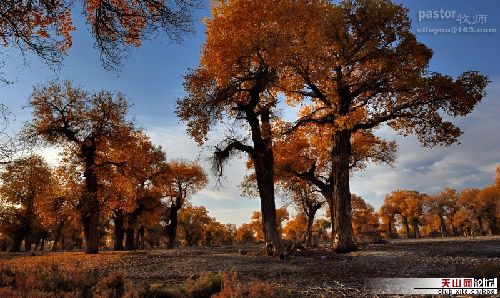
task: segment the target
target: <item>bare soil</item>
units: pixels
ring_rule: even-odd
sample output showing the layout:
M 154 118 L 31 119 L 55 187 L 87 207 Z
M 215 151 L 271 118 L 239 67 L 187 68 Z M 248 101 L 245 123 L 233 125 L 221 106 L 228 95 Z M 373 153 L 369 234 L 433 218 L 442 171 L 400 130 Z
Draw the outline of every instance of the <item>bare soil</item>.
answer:
M 47 266 L 47 262 L 55 262 L 64 267 L 87 269 L 94 269 L 98 275 L 106 275 L 114 271 L 122 272 L 129 280 L 138 285 L 148 284 L 177 285 L 189 278 L 208 271 L 219 272 L 237 271 L 240 281 L 260 280 L 292 290 L 300 297 L 372 297 L 364 291 L 364 282 L 366 278 L 383 277 L 499 277 L 500 269 L 500 236 L 491 237 L 430 239 L 406 240 L 393 240 L 384 244 L 372 244 L 360 245 L 358 251 L 342 255 L 331 252 L 327 247 L 310 249 L 293 256 L 287 260 L 281 260 L 263 255 L 260 246 L 192 248 L 139 250 L 131 252 L 102 252 L 98 255 L 88 255 L 78 252 L 0 254 L 3 264 L 18 266 Z

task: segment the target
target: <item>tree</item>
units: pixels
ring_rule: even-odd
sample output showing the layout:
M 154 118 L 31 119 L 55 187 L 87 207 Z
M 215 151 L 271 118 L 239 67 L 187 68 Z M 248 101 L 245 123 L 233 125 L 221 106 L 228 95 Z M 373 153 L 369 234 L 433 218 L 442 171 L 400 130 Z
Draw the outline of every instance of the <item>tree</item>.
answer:
M 14 153 L 15 149 L 13 138 L 9 135 L 8 130 L 9 125 L 12 120 L 13 116 L 8 107 L 1 103 L 0 104 L 0 165 L 5 165 L 11 160 Z
M 480 204 L 480 211 L 482 215 L 486 218 L 488 229 L 488 235 L 498 235 L 498 226 L 497 222 L 499 217 L 500 209 L 500 187 L 493 185 L 490 186 L 486 187 L 479 192 L 478 197 Z
M 244 223 L 237 229 L 236 234 L 236 241 L 241 244 L 248 244 L 253 243 L 257 240 L 256 239 L 254 235 L 254 231 L 253 227 L 251 223 Z
M 214 219 L 209 217 L 208 212 L 205 207 L 191 206 L 187 206 L 181 209 L 178 216 L 179 226 L 179 238 L 181 242 L 189 246 L 196 246 L 202 243 L 202 242 L 205 237 L 205 232 L 207 227 Z
M 36 212 L 42 224 L 47 227 L 52 233 L 53 240 L 52 251 L 56 251 L 63 236 L 63 231 L 66 225 L 76 222 L 80 219 L 78 215 L 77 209 L 81 202 L 83 186 L 79 174 L 74 165 L 62 165 L 51 171 L 50 182 L 47 186 L 46 195 L 37 197 L 36 204 Z
M 323 196 L 323 200 L 314 199 L 317 208 L 322 207 L 316 203 L 327 201 L 328 205 L 330 218 L 335 219 L 333 189 L 333 175 L 331 157 L 331 129 L 314 124 L 307 124 L 296 129 L 291 133 L 278 134 L 278 139 L 275 143 L 276 176 L 279 184 L 284 189 L 294 188 L 305 183 L 313 193 L 319 193 Z M 349 167 L 351 172 L 363 170 L 369 162 L 390 164 L 394 161 L 396 148 L 395 142 L 389 142 L 382 140 L 371 133 L 363 131 L 352 135 L 352 152 Z M 286 132 L 290 125 L 285 123 L 281 129 Z M 309 108 L 303 108 L 300 114 L 308 113 Z
M 47 188 L 50 184 L 51 172 L 45 161 L 40 156 L 31 156 L 19 159 L 7 165 L 5 170 L 1 175 L 2 184 L 0 187 L 0 195 L 6 204 L 13 206 L 13 214 L 15 225 L 12 236 L 13 242 L 10 250 L 14 252 L 20 251 L 21 244 L 24 239 L 25 243 L 25 251 L 31 251 L 32 235 L 36 219 L 37 221 L 36 207 L 35 203 L 47 194 Z
M 401 219 L 401 223 L 408 238 L 412 237 L 416 238 L 420 236 L 419 227 L 421 223 L 421 218 L 423 211 L 423 207 L 424 201 L 427 196 L 416 191 L 402 190 L 396 190 L 384 198 L 384 203 L 379 212 L 382 218 L 382 221 L 387 233 L 386 233 L 389 238 L 393 238 L 394 234 L 393 230 L 396 217 L 397 216 Z
M 98 169 L 107 166 L 118 166 L 121 161 L 110 160 L 106 154 L 110 147 L 119 148 L 123 138 L 129 137 L 132 130 L 132 124 L 125 119 L 128 105 L 124 96 L 120 94 L 116 95 L 103 91 L 91 94 L 79 88 L 72 87 L 70 81 L 63 84 L 53 83 L 49 85 L 35 88 L 30 100 L 30 105 L 34 108 L 32 121 L 25 129 L 25 136 L 39 139 L 48 144 L 61 146 L 67 155 L 74 159 L 82 167 L 85 186 L 81 207 L 81 217 L 83 222 L 86 242 L 86 253 L 98 253 L 99 235 L 99 218 L 102 210 L 98 195 Z
M 169 198 L 167 203 L 166 222 L 166 230 L 168 238 L 168 247 L 172 249 L 175 245 L 176 234 L 178 223 L 178 212 L 186 204 L 189 197 L 204 188 L 208 182 L 207 177 L 202 168 L 194 162 L 189 162 L 181 160 L 177 160 L 168 163 L 168 170 L 169 172 L 166 179 L 168 180 L 165 186 L 165 196 Z
M 313 18 L 315 8 L 306 1 L 241 1 L 215 1 L 212 10 L 212 17 L 207 22 L 207 39 L 203 49 L 199 67 L 185 77 L 185 88 L 188 94 L 186 98 L 179 100 L 177 114 L 182 120 L 188 122 L 188 133 L 201 144 L 206 140 L 208 132 L 218 123 L 229 124 L 229 132 L 215 150 L 214 159 L 214 168 L 221 173 L 223 163 L 234 154 L 244 153 L 252 160 L 260 197 L 265 241 L 275 247 L 278 254 L 281 245 L 276 222 L 276 211 L 274 191 L 274 169 L 272 119 L 278 98 L 277 96 L 282 60 L 293 36 L 301 33 L 291 30 L 290 24 L 307 25 L 307 21 L 321 21 Z
M 318 34 L 315 28 L 310 28 L 303 38 L 303 46 L 294 53 L 296 58 L 288 76 L 288 83 L 283 86 L 296 101 L 306 100 L 312 102 L 310 113 L 301 117 L 295 124 L 295 128 L 307 123 L 314 123 L 331 127 L 333 186 L 335 201 L 334 239 L 336 252 L 348 252 L 355 248 L 352 234 L 351 215 L 351 200 L 349 178 L 349 164 L 352 152 L 351 135 L 356 132 L 376 129 L 385 123 L 399 133 L 404 135 L 415 134 L 424 146 L 450 145 L 456 142 L 462 131 L 447 119 L 468 115 L 483 98 L 488 80 L 485 76 L 473 71 L 465 72 L 456 78 L 429 71 L 428 67 L 433 51 L 418 41 L 411 31 L 411 24 L 407 9 L 388 0 L 383 1 L 375 0 L 351 1 L 346 0 L 336 4 L 331 3 L 323 12 L 325 21 L 323 26 L 316 28 L 323 34 Z M 316 38 L 315 43 L 306 43 L 311 38 Z
M 353 227 L 354 237 L 359 240 L 363 239 L 367 239 L 372 241 L 380 239 L 380 227 L 378 215 L 375 212 L 373 207 L 365 202 L 362 198 L 353 194 L 352 197 L 352 205 L 353 209 L 352 214 L 353 221 L 352 223 Z
M 325 201 L 321 198 L 319 194 L 315 192 L 313 188 L 307 184 L 298 182 L 298 183 L 294 185 L 290 185 L 289 189 L 291 193 L 291 198 L 294 203 L 297 207 L 298 213 L 293 224 L 298 225 L 301 223 L 304 223 L 304 233 L 300 235 L 301 241 L 304 241 L 306 246 L 312 246 L 312 230 L 317 211 L 324 205 Z M 305 216 L 305 222 L 301 221 Z M 295 237 L 295 240 L 299 240 L 299 237 Z
M 198 2 L 186 0 L 170 1 L 144 0 L 135 1 L 83 0 L 80 4 L 85 19 L 95 40 L 95 47 L 100 50 L 104 68 L 115 68 L 120 64 L 121 50 L 127 46 L 140 46 L 141 40 L 162 29 L 171 39 L 179 40 L 183 33 L 190 31 L 191 18 L 190 14 L 193 8 L 198 7 Z M 29 52 L 39 56 L 44 62 L 59 63 L 72 44 L 72 32 L 76 29 L 73 25 L 72 13 L 77 14 L 73 9 L 75 6 L 72 0 L 42 0 L 28 1 L 4 1 L 0 7 L 0 37 L 3 45 L 18 48 L 23 55 Z
M 428 196 L 424 203 L 425 209 L 426 207 L 426 212 L 434 214 L 439 218 L 441 236 L 444 237 L 448 236 L 448 231 L 446 222 L 445 218 L 449 220 L 454 234 L 456 234 L 456 230 L 455 226 L 453 222 L 453 217 L 457 210 L 458 195 L 454 189 L 447 187 L 435 196 Z

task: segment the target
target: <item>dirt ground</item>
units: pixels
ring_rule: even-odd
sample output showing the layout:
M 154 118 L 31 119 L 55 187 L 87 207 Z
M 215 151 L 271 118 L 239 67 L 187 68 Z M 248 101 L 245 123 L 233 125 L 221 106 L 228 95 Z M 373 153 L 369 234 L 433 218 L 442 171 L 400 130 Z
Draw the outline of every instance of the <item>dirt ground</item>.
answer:
M 358 251 L 348 254 L 339 255 L 331 252 L 326 248 L 311 249 L 284 261 L 262 255 L 259 246 L 234 247 L 184 248 L 173 250 L 158 249 L 129 252 L 102 252 L 98 255 L 88 255 L 78 252 L 0 254 L 3 263 L 18 266 L 30 266 L 47 265 L 47 262 L 53 262 L 73 268 L 92 269 L 104 275 L 112 271 L 120 271 L 135 284 L 152 284 L 173 285 L 181 283 L 188 278 L 204 272 L 237 271 L 241 281 L 259 280 L 292 290 L 300 297 L 334 297 L 345 296 L 352 297 L 373 296 L 364 291 L 364 280 L 368 278 L 385 277 L 500 277 L 500 236 L 493 237 L 399 240 L 393 240 L 385 244 L 375 244 L 361 245 Z M 247 253 L 242 256 L 240 249 Z

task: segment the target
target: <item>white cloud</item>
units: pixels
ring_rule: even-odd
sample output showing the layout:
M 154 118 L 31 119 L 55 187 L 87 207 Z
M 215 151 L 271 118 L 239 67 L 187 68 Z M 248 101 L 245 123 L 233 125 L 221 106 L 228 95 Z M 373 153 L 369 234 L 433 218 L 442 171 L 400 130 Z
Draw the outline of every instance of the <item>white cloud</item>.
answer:
M 398 158 L 394 166 L 371 165 L 364 172 L 356 173 L 351 181 L 352 191 L 360 195 L 377 208 L 383 203 L 384 196 L 397 188 L 412 189 L 428 193 L 435 193 L 444 187 L 449 186 L 459 189 L 467 187 L 484 187 L 492 182 L 496 165 L 500 165 L 500 140 L 498 130 L 500 126 L 500 100 L 500 85 L 498 80 L 488 88 L 488 95 L 472 114 L 455 122 L 461 127 L 463 134 L 460 139 L 461 144 L 455 145 L 449 147 L 423 148 L 413 136 L 405 138 L 396 135 L 385 128 L 378 133 L 389 139 L 396 139 L 399 145 Z
M 200 148 L 187 134 L 185 125 L 179 123 L 178 125 L 166 127 L 153 127 L 146 130 L 154 144 L 161 145 L 169 160 L 180 158 L 190 160 L 197 160 L 204 169 L 209 177 L 209 183 L 207 187 L 195 195 L 192 199 L 193 204 L 205 206 L 209 211 L 211 216 L 214 216 L 219 222 L 240 224 L 244 222 L 248 222 L 252 211 L 260 209 L 259 201 L 241 197 L 239 186 L 243 178 L 247 172 L 245 164 L 246 158 L 244 155 L 231 159 L 224 168 L 224 176 L 218 183 L 217 178 L 212 172 L 209 158 L 211 154 L 209 146 L 204 149 Z M 215 143 L 220 133 L 218 130 L 210 134 L 211 143 Z

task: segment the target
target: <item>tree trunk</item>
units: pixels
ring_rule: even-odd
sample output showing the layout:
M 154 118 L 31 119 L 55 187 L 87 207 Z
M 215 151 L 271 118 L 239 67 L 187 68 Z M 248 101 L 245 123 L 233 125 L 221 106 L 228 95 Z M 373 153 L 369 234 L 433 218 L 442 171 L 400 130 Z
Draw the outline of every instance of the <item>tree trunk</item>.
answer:
M 247 111 L 247 119 L 250 125 L 252 133 L 252 139 L 254 146 L 254 153 L 252 158 L 256 175 L 257 184 L 261 202 L 261 209 L 264 235 L 266 248 L 272 247 L 274 251 L 274 255 L 279 255 L 281 248 L 281 238 L 278 231 L 276 215 L 276 208 L 274 194 L 274 158 L 272 148 L 272 135 L 270 119 L 270 113 L 268 110 L 260 111 L 261 122 L 260 126 L 256 114 L 252 111 Z
M 177 205 L 177 201 L 176 203 L 172 204 L 170 208 L 168 216 L 169 222 L 166 227 L 167 236 L 168 238 L 167 248 L 171 249 L 175 247 L 176 236 L 178 224 L 178 212 L 180 208 L 181 207 Z
M 144 249 L 145 247 L 145 228 L 142 224 L 139 230 L 139 241 L 138 246 L 140 249 Z
M 409 225 L 408 218 L 406 216 L 402 216 L 403 220 L 403 224 L 404 224 L 406 230 L 407 238 L 411 238 L 411 233 L 410 235 L 411 231 Z
M 312 245 L 312 230 L 314 222 L 315 215 L 317 211 L 317 209 L 311 209 L 307 219 L 306 235 L 305 244 L 307 247 L 311 247 Z
M 136 225 L 137 216 L 135 212 L 134 213 L 128 214 L 127 221 L 126 237 L 125 242 L 125 249 L 128 250 L 134 250 L 135 248 L 135 243 L 134 245 L 135 237 L 135 223 Z
M 447 236 L 447 232 L 446 225 L 444 219 L 442 215 L 438 215 L 440 220 L 440 225 L 441 235 L 442 237 L 446 237 Z
M 40 251 L 44 251 L 45 243 L 45 236 L 41 238 L 40 247 Z
M 82 144 L 82 150 L 85 160 L 85 169 L 84 173 L 86 190 L 84 201 L 84 216 L 87 227 L 86 240 L 86 254 L 97 254 L 99 250 L 99 213 L 100 209 L 97 194 L 98 185 L 97 184 L 97 175 L 95 171 L 95 152 L 96 150 L 95 145 Z
M 333 188 L 334 206 L 332 214 L 332 224 L 334 232 L 333 237 L 333 247 L 336 252 L 341 253 L 347 253 L 356 249 L 353 234 L 351 213 L 352 209 L 351 204 L 350 183 L 349 180 L 350 176 L 349 167 L 351 151 L 351 145 L 350 141 L 351 133 L 349 130 L 344 130 L 340 131 L 336 131 L 333 136 L 332 165 Z
M 480 215 L 477 216 L 477 217 L 479 228 L 480 235 L 483 235 L 484 237 L 485 233 L 483 226 L 482 219 Z
M 493 235 L 497 235 L 497 227 L 496 223 L 497 219 L 495 214 L 495 210 L 492 210 L 494 211 L 487 215 L 488 230 L 488 234 L 491 236 Z
M 419 238 L 420 236 L 419 230 L 418 219 L 414 218 L 412 221 L 413 229 L 413 238 Z
M 391 218 L 388 222 L 388 234 L 387 234 L 389 239 L 392 239 L 393 237 L 393 233 L 392 233 L 393 231 L 392 226 L 392 222 Z
M 61 237 L 64 226 L 64 219 L 57 224 L 56 231 L 54 238 L 54 241 L 51 249 L 52 251 L 56 251 Z
M 123 242 L 124 238 L 125 231 L 124 230 L 124 214 L 122 210 L 117 210 L 116 212 L 115 210 L 114 225 L 114 249 L 115 251 L 119 251 L 124 250 Z
M 134 250 L 135 248 L 134 240 L 135 236 L 135 229 L 132 227 L 127 227 L 126 232 L 126 241 L 125 246 L 126 250 Z

